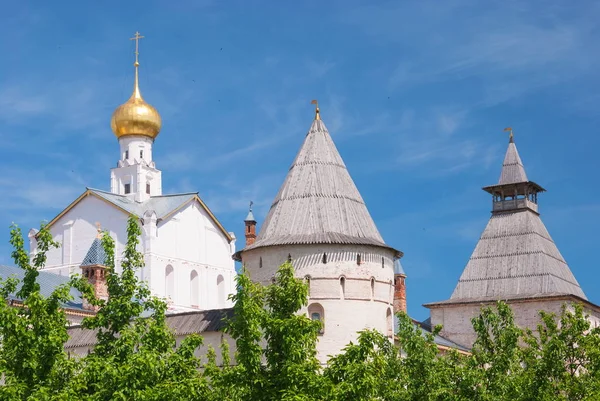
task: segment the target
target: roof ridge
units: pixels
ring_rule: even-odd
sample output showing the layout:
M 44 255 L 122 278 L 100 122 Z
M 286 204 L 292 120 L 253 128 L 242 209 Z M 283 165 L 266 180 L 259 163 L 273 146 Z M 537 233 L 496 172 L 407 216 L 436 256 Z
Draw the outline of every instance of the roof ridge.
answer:
M 186 193 L 181 193 L 167 194 L 151 196 L 150 198 L 160 198 L 177 196 L 192 195 L 197 195 L 200 193 L 198 192 L 184 192 Z

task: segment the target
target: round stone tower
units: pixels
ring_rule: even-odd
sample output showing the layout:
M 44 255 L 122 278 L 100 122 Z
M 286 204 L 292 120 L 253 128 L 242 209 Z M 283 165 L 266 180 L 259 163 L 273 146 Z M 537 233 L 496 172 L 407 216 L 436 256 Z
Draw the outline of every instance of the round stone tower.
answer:
M 356 340 L 358 331 L 370 328 L 393 337 L 394 262 L 401 257 L 402 253 L 385 244 L 374 223 L 361 196 L 347 170 L 320 115 L 318 105 L 315 119 L 268 213 L 255 241 L 248 241 L 245 248 L 237 254 L 254 281 L 269 284 L 280 265 L 290 259 L 298 277 L 305 279 L 309 286 L 309 304 L 303 312 L 323 323 L 318 345 L 318 357 L 324 364 L 330 355 L 335 355 L 351 341 Z

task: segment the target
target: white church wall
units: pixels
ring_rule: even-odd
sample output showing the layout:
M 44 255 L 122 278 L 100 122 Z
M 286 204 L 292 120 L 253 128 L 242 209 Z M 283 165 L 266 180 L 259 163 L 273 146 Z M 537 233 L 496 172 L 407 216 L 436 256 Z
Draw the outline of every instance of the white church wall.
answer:
M 228 307 L 232 305 L 227 299 L 234 287 L 235 266 L 230 253 L 230 246 L 227 239 L 221 231 L 216 231 L 217 227 L 205 211 L 196 203 L 190 203 L 158 225 L 158 235 L 154 242 L 151 257 L 150 287 L 155 294 L 170 299 L 173 309 L 186 309 L 190 308 L 209 309 Z M 174 274 L 173 279 L 174 290 L 172 294 L 167 294 L 166 266 L 172 266 Z M 195 280 L 196 288 L 192 289 L 191 274 L 195 271 L 199 277 Z M 219 276 L 223 277 L 223 282 L 219 287 L 218 282 Z M 196 294 L 193 303 L 192 294 Z
M 96 222 L 100 223 L 103 230 L 108 230 L 115 241 L 117 256 L 123 250 L 126 239 L 126 228 L 127 214 L 119 210 L 94 196 L 90 195 L 84 198 L 50 227 L 50 231 L 54 239 L 60 243 L 60 248 L 50 250 L 47 255 L 48 257 L 45 270 L 51 271 L 58 274 L 67 276 L 79 272 L 79 267 L 97 234 Z
M 318 303 L 323 309 L 324 333 L 320 335 L 317 348 L 320 361 L 325 364 L 329 355 L 336 355 L 348 342 L 357 340 L 357 332 L 366 328 L 375 329 L 386 335 L 391 334 L 387 316 L 393 306 L 393 251 L 385 248 L 353 245 L 292 245 L 288 246 L 274 246 L 245 251 L 242 256 L 244 264 L 252 280 L 266 284 L 270 283 L 278 267 L 291 255 L 296 277 L 308 279 L 309 285 L 309 297 L 308 308 Z M 323 254 L 326 254 L 326 263 L 323 263 Z M 360 265 L 356 262 L 360 253 Z M 305 307 L 302 313 L 308 313 Z

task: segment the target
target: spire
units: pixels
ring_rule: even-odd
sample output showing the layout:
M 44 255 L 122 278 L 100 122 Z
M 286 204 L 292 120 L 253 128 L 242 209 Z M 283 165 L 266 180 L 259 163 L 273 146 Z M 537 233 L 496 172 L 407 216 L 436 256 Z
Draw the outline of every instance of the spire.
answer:
M 327 129 L 318 112 L 295 159 L 292 164 L 284 181 L 268 212 L 255 243 L 250 248 L 273 245 L 294 244 L 355 244 L 374 245 L 390 248 L 384 242 Z
M 250 201 L 249 207 L 249 211 L 244 221 L 247 222 L 256 222 L 255 218 L 254 217 L 252 208 L 253 204 L 253 201 Z
M 138 72 L 139 68 L 139 40 L 145 37 L 141 36 L 139 32 L 136 31 L 135 36 L 129 40 L 135 40 L 135 60 L 134 65 L 135 71 L 134 86 L 134 90 L 132 96 L 132 98 L 143 100 L 141 94 L 139 87 L 139 76 Z
M 250 200 L 249 211 L 244 221 L 245 225 L 245 229 L 246 247 L 247 247 L 255 243 L 256 237 L 256 225 L 257 223 L 254 217 L 252 210 L 253 202 Z
M 315 110 L 315 120 L 319 120 L 321 119 L 320 114 L 320 110 L 318 104 L 318 100 L 312 100 L 311 103 L 312 104 L 316 105 Z
M 514 140 L 513 132 L 512 128 L 508 127 L 503 130 L 510 132 L 508 148 L 506 152 L 498 185 L 510 184 L 528 182 L 527 176 L 522 162 L 516 147 Z

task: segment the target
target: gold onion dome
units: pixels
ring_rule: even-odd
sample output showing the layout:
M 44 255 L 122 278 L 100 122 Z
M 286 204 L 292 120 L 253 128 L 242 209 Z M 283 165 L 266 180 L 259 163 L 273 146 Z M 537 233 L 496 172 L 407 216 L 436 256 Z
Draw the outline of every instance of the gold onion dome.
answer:
M 159 134 L 161 127 L 161 118 L 157 110 L 151 105 L 143 100 L 139 87 L 138 70 L 139 64 L 138 59 L 138 42 L 141 37 L 136 32 L 136 48 L 135 75 L 134 90 L 130 98 L 123 104 L 116 108 L 111 119 L 111 127 L 115 135 L 119 138 L 129 135 L 140 135 L 149 137 L 155 139 Z

